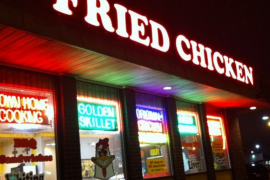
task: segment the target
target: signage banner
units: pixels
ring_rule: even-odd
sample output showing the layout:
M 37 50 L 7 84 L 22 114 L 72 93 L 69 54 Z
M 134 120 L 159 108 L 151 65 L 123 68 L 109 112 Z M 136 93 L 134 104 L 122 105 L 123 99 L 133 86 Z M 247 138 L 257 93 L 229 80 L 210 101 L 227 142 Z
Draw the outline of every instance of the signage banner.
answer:
M 198 133 L 198 128 L 196 124 L 196 115 L 194 114 L 192 114 L 181 112 L 176 113 L 178 114 L 178 127 L 180 134 L 195 135 L 199 134 Z
M 22 124 L 41 124 L 43 125 L 50 124 L 48 118 L 47 114 L 48 110 L 48 102 L 49 100 L 45 97 L 34 96 L 21 94 L 9 93 L 4 92 L 0 92 L 0 123 Z
M 183 34 L 178 34 L 177 37 L 173 37 L 173 41 L 169 33 L 163 25 L 145 16 L 117 3 L 113 4 L 107 0 L 99 0 L 98 4 L 96 0 L 86 2 L 85 4 L 84 21 L 88 24 L 95 27 L 104 27 L 105 31 L 112 33 L 123 38 L 127 38 L 134 42 L 154 49 L 165 53 L 169 51 L 172 44 L 174 44 L 179 57 L 182 61 L 191 63 L 204 69 L 210 71 L 216 71 L 217 73 L 227 77 L 244 83 L 253 85 L 253 68 L 238 61 L 228 56 L 201 44 L 187 38 Z M 72 16 L 76 12 L 74 9 L 81 5 L 82 1 L 76 0 L 69 1 L 67 0 L 57 0 L 53 7 L 56 11 L 66 15 Z M 114 17 L 116 13 L 116 20 Z
M 166 173 L 167 171 L 165 158 L 156 158 L 154 159 L 147 159 L 147 162 L 148 174 L 151 174 Z
M 166 140 L 166 135 L 164 132 L 164 120 L 163 113 L 162 109 L 139 106 L 137 104 L 136 109 L 136 111 L 137 121 L 139 133 L 139 139 L 140 143 L 150 144 L 157 143 L 166 143 L 167 139 Z
M 224 152 L 223 147 L 223 143 L 220 141 L 215 141 L 212 143 L 212 147 L 213 153 L 223 153 Z
M 112 131 L 116 131 L 118 130 L 117 123 L 117 110 L 116 105 L 112 105 L 95 102 L 86 102 L 78 101 L 78 110 L 79 128 L 85 130 L 97 130 Z

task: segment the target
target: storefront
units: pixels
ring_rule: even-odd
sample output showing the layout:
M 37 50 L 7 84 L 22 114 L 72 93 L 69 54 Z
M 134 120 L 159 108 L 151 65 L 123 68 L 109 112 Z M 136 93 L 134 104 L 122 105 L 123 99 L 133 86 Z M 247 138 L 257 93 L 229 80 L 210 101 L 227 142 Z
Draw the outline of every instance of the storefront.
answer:
M 30 1 L 26 3 L 1 0 L 0 5 L 0 161 L 0 180 L 25 178 L 55 180 L 105 179 L 118 180 L 160 179 L 169 180 L 177 179 L 228 180 L 246 178 L 243 153 L 237 115 L 238 110 L 255 104 L 258 108 L 270 105 L 254 98 L 259 90 L 256 81 L 257 77 L 252 67 L 218 51 L 193 40 L 192 36 L 184 35 L 170 23 L 164 23 L 165 17 L 155 19 L 157 13 L 144 15 L 145 9 L 131 2 L 113 2 L 105 0 L 89 1 L 85 2 L 62 0 L 39 2 Z

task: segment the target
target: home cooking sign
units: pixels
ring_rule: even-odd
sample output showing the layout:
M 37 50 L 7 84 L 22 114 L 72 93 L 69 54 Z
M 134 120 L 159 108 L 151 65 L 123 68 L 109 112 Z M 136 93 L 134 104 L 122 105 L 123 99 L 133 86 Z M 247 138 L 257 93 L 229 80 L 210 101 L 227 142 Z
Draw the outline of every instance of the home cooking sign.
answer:
M 155 49 L 162 52 L 167 52 L 169 49 L 171 44 L 169 35 L 164 26 L 152 20 L 150 20 L 145 16 L 137 13 L 117 3 L 110 5 L 107 0 L 87 0 L 87 10 L 84 20 L 89 24 L 95 26 L 99 26 L 102 24 L 106 31 L 115 33 L 119 36 L 126 38 L 146 46 L 150 46 Z M 253 68 L 222 54 L 194 41 L 187 38 L 181 34 L 176 37 L 175 42 L 176 48 L 179 55 L 182 60 L 193 63 L 211 71 L 215 71 L 228 77 L 248 84 L 254 84 L 253 79 Z M 78 5 L 78 0 L 57 0 L 53 7 L 55 10 L 64 14 L 69 15 L 73 14 L 69 6 L 73 6 L 75 9 Z M 116 24 L 113 24 L 109 12 L 112 7 L 116 14 Z M 129 34 L 127 30 L 127 21 L 128 17 L 131 21 L 131 33 Z M 150 32 L 145 31 L 147 27 L 151 28 Z

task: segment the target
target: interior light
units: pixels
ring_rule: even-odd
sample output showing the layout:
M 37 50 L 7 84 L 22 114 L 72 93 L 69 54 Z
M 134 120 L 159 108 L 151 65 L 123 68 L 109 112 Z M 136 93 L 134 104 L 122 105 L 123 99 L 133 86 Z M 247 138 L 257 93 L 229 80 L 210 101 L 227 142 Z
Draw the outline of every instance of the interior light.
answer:
M 162 89 L 167 90 L 171 90 L 173 88 L 169 86 L 167 86 Z
M 270 122 L 268 122 L 268 126 L 270 126 Z
M 251 151 L 252 155 L 254 152 L 255 151 Z
M 270 118 L 267 116 L 263 116 L 262 119 L 264 120 L 268 120 Z
M 256 108 L 256 106 L 252 106 L 251 108 L 250 106 L 250 110 L 255 110 Z
M 257 145 L 254 146 L 258 149 L 259 147 L 260 149 L 260 145 L 257 144 Z

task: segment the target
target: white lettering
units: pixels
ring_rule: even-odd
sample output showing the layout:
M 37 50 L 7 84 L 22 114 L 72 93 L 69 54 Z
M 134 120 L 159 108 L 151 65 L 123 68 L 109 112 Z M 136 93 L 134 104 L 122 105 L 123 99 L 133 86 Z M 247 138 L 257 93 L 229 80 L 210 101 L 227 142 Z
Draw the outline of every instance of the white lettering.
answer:
M 218 62 L 219 59 L 221 63 L 223 63 L 223 59 L 222 55 L 218 52 L 215 52 L 213 56 L 213 60 L 215 68 L 218 73 L 223 74 L 225 72 L 224 68 L 220 67 L 219 63 Z
M 129 37 L 128 33 L 127 32 L 126 25 L 127 27 L 126 22 L 126 17 L 127 9 L 125 7 L 118 4 L 115 4 L 114 6 L 115 8 L 117 13 L 117 17 L 118 27 L 116 31 L 117 34 L 123 37 Z
M 97 15 L 99 14 L 101 18 L 102 23 L 105 29 L 110 32 L 114 32 L 114 29 L 112 25 L 112 22 L 108 14 L 110 7 L 109 3 L 105 0 L 99 0 L 100 4 L 100 7 L 97 7 L 97 0 L 87 0 L 88 5 L 87 6 L 87 13 L 88 13 L 86 17 L 85 18 L 86 22 L 87 22 L 92 25 L 96 26 L 100 26 L 100 23 L 98 22 Z
M 233 76 L 231 77 L 234 79 L 236 79 L 236 76 L 232 68 L 232 63 L 235 61 L 231 58 L 226 57 L 228 56 L 223 56 L 225 63 L 226 70 L 226 74 L 225 75 L 229 77 Z
M 163 52 L 167 52 L 169 50 L 170 44 L 169 36 L 165 28 L 161 25 L 151 20 L 148 22 L 151 24 L 152 32 L 152 40 L 151 47 L 153 47 L 155 49 L 159 50 Z M 160 32 L 161 32 L 163 43 L 163 44 L 161 47 L 159 40 L 160 40 L 159 33 Z
M 205 68 L 207 67 L 206 65 L 204 51 L 204 46 L 200 44 L 198 44 L 199 50 L 197 50 L 197 43 L 194 41 L 190 41 L 190 42 L 192 46 L 193 58 L 192 62 L 197 65 L 199 65 L 199 64 L 203 67 Z M 200 56 L 201 63 L 199 63 L 198 56 L 199 58 Z
M 68 4 L 69 6 L 69 1 L 71 1 L 73 6 L 73 7 L 77 7 L 78 3 L 78 0 L 57 0 L 55 4 L 53 6 L 54 9 L 60 12 L 68 15 L 72 15 L 72 11 L 70 10 Z
M 143 38 L 145 35 L 145 26 L 149 25 L 148 24 L 148 21 L 146 17 L 139 14 L 133 11 L 129 10 L 128 12 L 129 12 L 131 19 L 131 33 L 132 31 L 130 38 L 132 40 L 147 46 L 149 46 L 150 40 L 150 39 L 147 35 L 143 40 Z
M 177 50 L 181 58 L 186 61 L 190 61 L 191 60 L 191 56 L 190 54 L 186 54 L 183 49 L 182 44 L 182 43 L 186 43 L 185 44 L 188 49 L 190 49 L 190 44 L 188 40 L 185 36 L 181 35 L 179 35 L 178 37 L 177 35 L 176 44 Z

